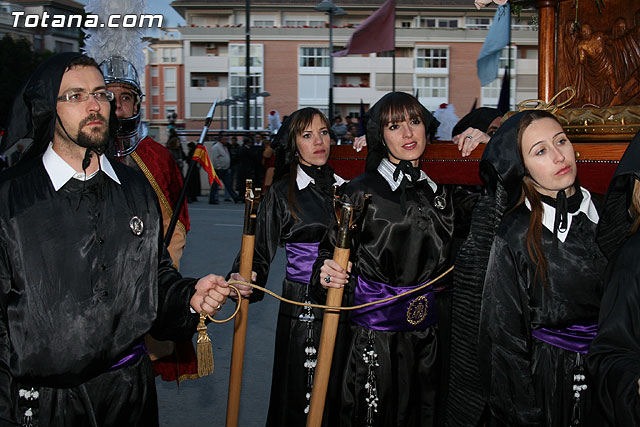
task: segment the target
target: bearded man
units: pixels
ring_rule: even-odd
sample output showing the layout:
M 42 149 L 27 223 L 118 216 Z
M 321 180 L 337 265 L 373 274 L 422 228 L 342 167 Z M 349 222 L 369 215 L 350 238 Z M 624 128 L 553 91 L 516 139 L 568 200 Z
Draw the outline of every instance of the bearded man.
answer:
M 159 425 L 153 369 L 141 337 L 150 332 L 157 339 L 185 340 L 193 336 L 198 320 L 197 312 L 217 313 L 230 291 L 222 277 L 210 275 L 199 280 L 184 278 L 175 270 L 163 244 L 161 215 L 157 197 L 141 173 L 104 155 L 117 123 L 111 102 L 115 96 L 108 90 L 95 60 L 77 53 L 65 53 L 52 56 L 40 65 L 13 103 L 9 126 L 0 144 L 0 154 L 25 137 L 33 140 L 16 166 L 0 176 L 0 364 L 0 425 L 85 426 Z

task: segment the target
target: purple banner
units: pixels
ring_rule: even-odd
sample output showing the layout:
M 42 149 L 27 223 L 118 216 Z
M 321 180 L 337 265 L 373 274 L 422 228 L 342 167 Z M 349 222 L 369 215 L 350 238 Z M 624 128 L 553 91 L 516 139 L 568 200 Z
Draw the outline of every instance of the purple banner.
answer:
M 147 350 L 143 341 L 133 347 L 130 353 L 124 357 L 110 368 L 109 371 L 112 371 L 132 364 L 145 354 L 147 354 Z
M 311 278 L 313 265 L 318 255 L 318 251 L 319 243 L 286 243 L 285 247 L 287 258 L 286 276 L 288 280 L 308 284 Z
M 548 344 L 570 351 L 585 354 L 587 354 L 591 343 L 597 334 L 597 324 L 589 324 L 587 325 L 573 325 L 563 329 L 554 329 L 540 328 L 532 331 L 532 336 L 537 339 Z
M 435 302 L 435 293 L 428 288 L 388 302 L 377 304 L 361 309 L 353 311 L 351 320 L 359 325 L 373 330 L 396 331 L 416 331 L 423 330 L 437 322 L 437 316 Z M 383 283 L 372 281 L 359 276 L 354 295 L 354 306 L 398 295 L 421 286 L 396 287 Z

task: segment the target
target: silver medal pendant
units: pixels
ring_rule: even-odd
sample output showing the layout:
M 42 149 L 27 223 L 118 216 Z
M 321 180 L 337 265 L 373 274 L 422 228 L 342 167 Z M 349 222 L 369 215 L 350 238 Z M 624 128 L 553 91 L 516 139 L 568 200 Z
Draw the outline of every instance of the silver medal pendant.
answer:
M 142 235 L 144 229 L 144 225 L 142 220 L 139 217 L 135 216 L 130 219 L 129 225 L 131 230 L 134 235 L 138 236 Z
M 434 205 L 437 209 L 441 210 L 445 209 L 446 205 L 446 201 L 445 201 L 444 197 L 440 196 L 435 196 L 434 201 Z

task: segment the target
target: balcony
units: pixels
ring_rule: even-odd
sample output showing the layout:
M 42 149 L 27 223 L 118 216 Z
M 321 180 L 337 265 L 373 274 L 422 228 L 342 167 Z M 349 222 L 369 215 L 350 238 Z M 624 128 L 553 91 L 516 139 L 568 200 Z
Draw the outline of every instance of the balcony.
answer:
M 228 56 L 185 56 L 185 67 L 188 72 L 198 72 L 221 73 L 229 73 L 229 60 Z
M 351 73 L 374 72 L 391 72 L 393 66 L 392 63 L 392 58 L 386 57 L 377 57 L 369 56 L 365 57 L 358 56 L 335 58 L 334 63 L 334 73 Z M 406 58 L 396 58 L 396 72 L 401 73 L 413 73 L 413 58 Z
M 185 93 L 185 99 L 186 103 L 197 102 L 207 102 L 211 103 L 217 98 L 220 102 L 228 97 L 228 87 L 187 87 Z

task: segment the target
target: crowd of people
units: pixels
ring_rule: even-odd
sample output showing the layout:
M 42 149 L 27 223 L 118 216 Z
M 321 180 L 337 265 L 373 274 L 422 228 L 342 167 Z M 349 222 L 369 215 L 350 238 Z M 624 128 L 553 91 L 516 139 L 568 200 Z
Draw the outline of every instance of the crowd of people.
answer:
M 324 415 L 324 426 L 631 426 L 640 424 L 639 300 L 638 233 L 640 218 L 640 133 L 628 146 L 603 201 L 579 184 L 574 148 L 554 114 L 539 110 L 518 112 L 505 119 L 496 109 L 482 108 L 472 111 L 448 131 L 463 158 L 483 144 L 480 189 L 436 183 L 420 166 L 421 158 L 441 123 L 410 94 L 391 91 L 370 107 L 366 123 L 367 159 L 364 173 L 347 183 L 328 164 L 333 139 L 348 141 L 365 124 L 354 118 L 329 120 L 318 108 L 302 108 L 284 118 L 275 135 L 242 136 L 219 133 L 208 152 L 230 202 L 240 201 L 245 178 L 266 189 L 256 220 L 252 278 L 240 277 L 238 257 L 225 277 L 268 286 L 269 270 L 279 246 L 288 257 L 282 296 L 303 303 L 324 303 L 329 288 L 344 289 L 343 306 L 392 299 L 340 315 Z M 140 132 L 140 87 L 134 67 L 118 55 L 99 62 L 79 53 L 62 53 L 46 59 L 27 82 L 13 104 L 7 129 L 0 141 L 0 155 L 15 147 L 11 167 L 0 174 L 0 419 L 2 425 L 76 426 L 159 425 L 154 375 L 170 376 L 161 363 L 179 360 L 184 367 L 168 379 L 197 378 L 192 338 L 201 317 L 218 313 L 229 297 L 259 302 L 263 294 L 242 283 L 236 296 L 222 275 L 211 274 L 199 279 L 183 278 L 177 270 L 189 227 L 187 204 L 177 206 L 177 192 L 186 184 L 190 202 L 200 195 L 199 181 L 182 183 L 184 170 L 196 146 L 186 156 L 176 133 L 163 146 Z M 324 311 L 282 302 L 278 312 L 268 426 L 305 426 L 313 387 Z M 331 258 L 337 239 L 333 194 L 356 206 L 370 202 L 351 234 L 349 266 L 345 269 Z M 209 203 L 219 203 L 221 190 L 216 183 L 210 189 Z M 166 228 L 176 208 L 181 228 Z M 435 281 L 453 265 L 455 272 Z

